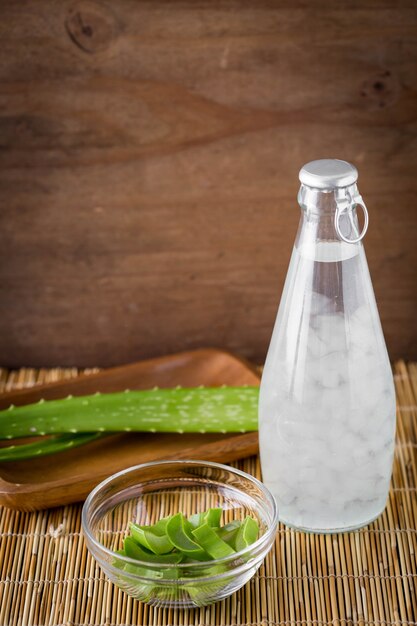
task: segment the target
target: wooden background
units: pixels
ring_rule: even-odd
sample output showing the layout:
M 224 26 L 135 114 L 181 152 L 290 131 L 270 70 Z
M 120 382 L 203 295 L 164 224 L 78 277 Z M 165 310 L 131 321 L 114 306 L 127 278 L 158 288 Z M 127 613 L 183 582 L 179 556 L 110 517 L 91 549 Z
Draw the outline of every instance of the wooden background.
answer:
M 223 346 L 260 362 L 265 356 L 299 218 L 296 200 L 299 167 L 310 159 L 333 156 L 353 161 L 360 169 L 360 189 L 367 201 L 371 219 L 366 249 L 391 358 L 417 356 L 416 328 L 417 100 L 417 7 L 415 2 L 321 2 L 128 0 L 89 2 L 41 0 L 34 2 L 1 1 L 0 102 L 0 357 L 2 366 L 49 365 L 106 366 L 198 346 Z

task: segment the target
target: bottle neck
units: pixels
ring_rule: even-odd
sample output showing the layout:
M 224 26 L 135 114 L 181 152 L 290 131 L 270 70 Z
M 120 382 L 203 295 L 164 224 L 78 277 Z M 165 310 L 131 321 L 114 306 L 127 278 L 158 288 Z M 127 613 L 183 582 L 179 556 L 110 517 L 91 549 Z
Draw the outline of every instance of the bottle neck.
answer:
M 302 212 L 302 216 L 297 236 L 296 245 L 301 245 L 305 242 L 324 241 L 338 242 L 342 241 L 341 234 L 348 239 L 356 239 L 359 235 L 359 228 L 356 211 L 356 204 L 355 200 L 360 198 L 356 184 L 349 187 L 325 190 L 310 187 L 302 184 L 299 191 L 298 199 Z M 338 222 L 339 232 L 335 226 Z M 346 244 L 354 246 L 359 244 Z

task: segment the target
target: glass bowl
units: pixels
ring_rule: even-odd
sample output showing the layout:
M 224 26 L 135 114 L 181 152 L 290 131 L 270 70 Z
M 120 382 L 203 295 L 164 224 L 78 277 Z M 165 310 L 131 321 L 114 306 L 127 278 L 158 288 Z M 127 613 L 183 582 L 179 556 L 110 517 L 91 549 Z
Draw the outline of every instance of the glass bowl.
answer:
M 82 514 L 82 525 L 88 549 L 111 581 L 131 596 L 155 606 L 176 607 L 203 606 L 225 598 L 240 588 L 254 575 L 274 542 L 278 520 L 277 506 L 274 497 L 260 481 L 242 471 L 213 462 L 195 461 L 160 461 L 135 466 L 115 474 L 102 482 L 91 492 L 84 504 Z M 260 531 L 257 540 L 248 547 L 228 557 L 208 561 L 179 564 L 153 563 L 139 561 L 117 554 L 122 547 L 124 537 L 129 534 L 129 521 L 141 524 L 153 524 L 160 518 L 180 512 L 187 516 L 204 511 L 212 507 L 223 507 L 221 524 L 250 515 L 258 521 Z

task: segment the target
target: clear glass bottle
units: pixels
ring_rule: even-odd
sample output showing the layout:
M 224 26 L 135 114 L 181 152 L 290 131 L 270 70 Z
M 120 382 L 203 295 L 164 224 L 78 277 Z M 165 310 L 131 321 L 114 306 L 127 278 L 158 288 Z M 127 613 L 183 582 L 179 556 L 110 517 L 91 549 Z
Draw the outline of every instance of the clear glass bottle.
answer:
M 362 241 L 368 222 L 367 211 L 356 185 L 358 173 L 355 167 L 345 161 L 326 159 L 309 163 L 300 170 L 301 187 L 298 196 L 302 215 L 262 378 L 259 408 L 260 455 L 264 482 L 276 497 L 282 522 L 302 530 L 318 532 L 339 532 L 361 527 L 376 518 L 385 508 L 392 468 L 395 431 L 395 396 L 392 373 L 382 331 Z M 356 211 L 357 206 L 363 207 L 365 225 L 360 235 Z

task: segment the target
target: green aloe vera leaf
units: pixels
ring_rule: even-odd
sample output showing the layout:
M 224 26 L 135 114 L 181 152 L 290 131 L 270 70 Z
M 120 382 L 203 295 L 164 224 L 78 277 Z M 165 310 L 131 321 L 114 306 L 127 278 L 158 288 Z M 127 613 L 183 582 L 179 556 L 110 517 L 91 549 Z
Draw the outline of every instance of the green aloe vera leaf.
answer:
M 166 534 L 166 527 L 168 522 L 171 517 L 172 516 L 168 516 L 158 520 L 158 522 L 154 523 L 156 524 L 144 526 L 146 525 L 138 526 L 144 529 L 150 530 L 150 531 L 159 536 Z
M 97 439 L 102 436 L 101 433 L 83 433 L 79 434 L 68 434 L 58 435 L 31 443 L 23 444 L 17 444 L 0 448 L 0 462 L 7 461 L 25 460 L 30 458 L 39 457 L 69 450 L 80 445 L 88 443 Z
M 211 526 L 206 522 L 192 531 L 192 533 L 199 545 L 214 559 L 223 558 L 235 554 L 235 550 L 227 543 L 222 540 Z
M 168 522 L 172 516 L 168 516 L 158 520 L 155 524 L 149 525 L 141 525 L 131 522 L 130 527 L 132 525 L 145 531 L 149 531 L 158 536 L 162 536 L 166 535 L 166 527 Z
M 158 588 L 154 583 L 138 582 L 133 582 L 128 577 L 121 575 L 122 580 L 120 587 L 136 599 L 145 602 L 150 602 L 155 596 L 156 591 Z M 130 573 L 136 575 L 145 576 L 146 574 L 138 571 L 137 565 L 126 564 L 124 570 L 128 574 Z M 141 571 L 146 572 L 146 569 Z
M 179 552 L 174 553 L 157 555 L 146 551 L 140 546 L 136 542 L 132 537 L 126 537 L 124 540 L 124 549 L 125 555 L 131 558 L 154 564 L 160 563 L 161 564 L 177 564 L 182 561 L 182 556 Z
M 210 560 L 210 557 L 193 538 L 192 533 L 192 526 L 181 512 L 172 516 L 167 525 L 167 535 L 176 548 L 185 555 L 197 560 Z
M 147 549 L 152 553 L 153 552 L 148 542 L 145 532 L 142 528 L 137 527 L 135 524 L 131 523 L 130 528 L 131 535 L 133 540 L 140 546 Z
M 197 513 L 192 515 L 188 518 L 188 520 L 191 525 L 193 529 L 198 527 L 199 526 L 204 522 L 202 518 L 203 514 L 201 513 Z
M 240 528 L 242 524 L 242 520 L 231 520 L 233 521 L 227 523 L 218 529 L 217 533 L 218 532 L 221 537 L 223 533 L 227 533 L 233 530 L 238 529 Z
M 130 563 L 123 563 L 115 559 L 114 563 L 118 568 L 123 570 L 127 573 L 133 574 L 144 577 L 150 578 L 155 580 L 155 584 L 138 583 L 135 588 L 138 599 L 144 599 L 146 595 L 151 596 L 157 589 L 157 580 L 161 578 L 168 579 L 178 579 L 179 575 L 179 569 L 175 567 L 157 570 L 144 567 L 142 563 L 137 565 Z M 165 564 L 170 564 L 175 565 L 181 562 L 183 558 L 182 554 L 177 552 L 163 555 L 156 555 L 144 550 L 141 546 L 138 546 L 131 536 L 124 539 L 124 550 L 117 551 L 117 553 L 139 561 L 146 562 L 150 565 Z
M 115 558 L 113 560 L 113 565 L 119 569 L 124 571 L 128 573 L 133 573 L 137 575 L 144 576 L 149 576 L 149 570 L 141 565 L 137 565 L 125 562 L 121 559 Z M 127 550 L 123 549 L 116 551 L 116 554 L 121 556 L 133 558 L 138 558 L 133 556 L 133 551 L 129 545 L 129 541 L 127 545 Z
M 124 561 L 121 560 L 123 559 L 113 558 L 112 564 L 119 569 L 123 570 L 125 565 Z M 122 556 L 126 556 L 124 549 L 119 549 L 121 550 L 116 550 L 115 554 Z
M 256 541 L 258 534 L 259 530 L 259 526 L 256 520 L 252 516 L 247 516 L 244 520 L 238 532 L 236 537 L 235 542 L 236 551 L 238 552 L 246 548 Z
M 132 537 L 137 543 L 146 548 L 155 554 L 162 555 L 171 552 L 174 546 L 166 534 L 159 531 L 154 532 L 151 527 L 142 527 L 132 523 L 130 527 L 130 530 Z
M 131 391 L 66 398 L 61 400 L 41 401 L 35 404 L 9 408 L 0 412 L 0 439 L 14 438 L 42 434 L 136 431 L 151 432 L 241 432 L 258 430 L 257 412 L 259 388 L 243 387 L 184 388 Z
M 206 522 L 213 527 L 219 527 L 221 517 L 223 510 L 219 507 L 211 508 L 204 512 L 198 513 L 191 516 L 188 519 L 193 528 L 197 528 Z
M 217 535 L 224 541 L 229 544 L 232 548 L 236 550 L 236 546 L 235 544 L 237 535 L 241 526 L 242 522 L 238 520 L 235 520 L 216 530 Z
M 118 576 L 118 582 L 122 588 L 126 589 L 129 593 L 133 593 L 134 597 L 143 601 L 147 601 L 151 599 L 154 593 L 155 587 L 154 583 L 136 582 L 132 584 L 131 580 L 123 573 L 132 574 L 148 578 L 155 575 L 155 571 L 147 569 L 141 565 L 137 565 L 125 562 L 120 559 L 114 558 L 113 561 L 113 565 L 121 571 L 120 576 Z M 116 551 L 116 554 L 123 556 L 129 556 L 132 558 L 138 558 L 133 556 L 132 548 L 129 541 L 128 544 L 129 555 L 128 555 L 124 549 Z
M 231 582 L 234 578 L 234 574 L 231 573 L 230 577 L 223 578 L 219 581 L 215 580 L 208 582 L 184 585 L 184 588 L 195 604 L 204 606 L 207 602 L 207 600 L 213 601 L 217 593 Z M 224 564 L 215 564 L 206 569 L 205 576 L 213 577 L 228 571 L 229 567 Z
M 139 560 L 144 561 L 152 560 L 152 553 L 144 550 L 141 546 L 137 544 L 133 537 L 128 537 L 124 538 L 123 545 L 123 549 L 126 556 L 130 558 Z
M 205 520 L 208 524 L 209 526 L 214 527 L 219 527 L 220 523 L 221 515 L 222 517 L 223 510 L 220 506 L 215 508 L 210 508 L 207 512 L 205 516 Z
M 180 569 L 176 567 L 171 567 L 173 568 L 168 568 L 163 570 L 162 573 L 162 577 L 165 579 L 177 579 L 181 577 L 180 574 Z

